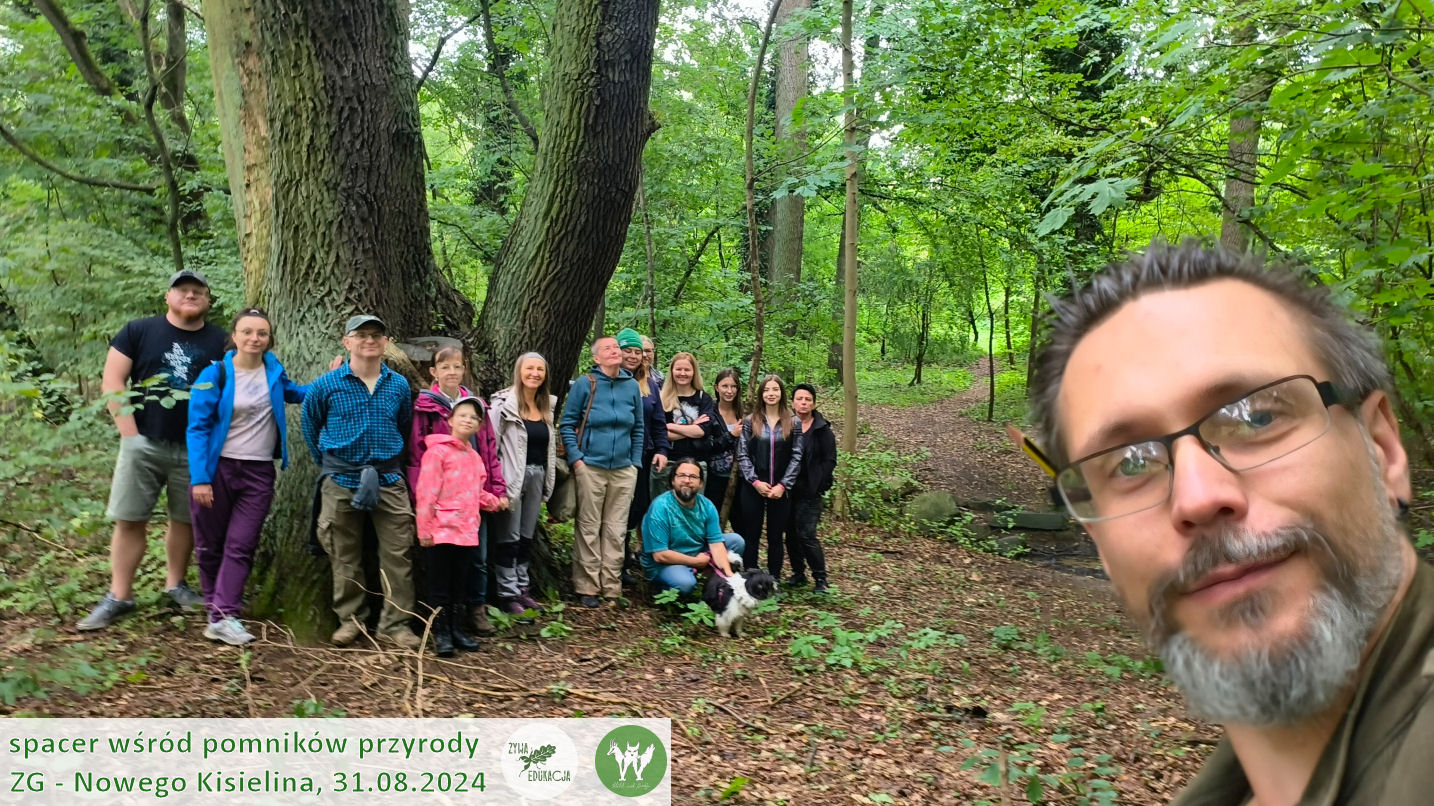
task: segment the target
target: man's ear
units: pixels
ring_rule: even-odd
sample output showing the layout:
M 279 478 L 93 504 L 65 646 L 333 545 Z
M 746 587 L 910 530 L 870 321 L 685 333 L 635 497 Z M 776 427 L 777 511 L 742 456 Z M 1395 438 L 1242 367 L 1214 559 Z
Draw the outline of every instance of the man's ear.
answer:
M 1390 498 L 1389 505 L 1393 508 L 1398 508 L 1401 502 L 1408 502 L 1412 496 L 1408 456 L 1403 446 L 1398 421 L 1392 410 L 1390 398 L 1382 390 L 1376 390 L 1361 403 L 1358 413 L 1366 428 L 1373 446 L 1376 463 Z

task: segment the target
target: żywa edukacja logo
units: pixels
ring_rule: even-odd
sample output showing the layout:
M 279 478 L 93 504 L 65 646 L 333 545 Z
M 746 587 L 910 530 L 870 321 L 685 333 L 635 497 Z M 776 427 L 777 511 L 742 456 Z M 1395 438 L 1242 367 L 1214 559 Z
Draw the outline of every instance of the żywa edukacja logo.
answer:
M 504 744 L 500 752 L 501 765 L 505 780 L 516 793 L 529 800 L 545 800 L 557 797 L 572 785 L 579 758 L 572 738 L 555 726 L 538 721 L 518 729 Z
M 609 790 L 621 796 L 634 797 L 648 793 L 661 784 L 668 772 L 669 760 L 668 751 L 659 737 L 648 729 L 637 725 L 626 725 L 614 729 L 601 739 L 597 749 L 594 764 L 597 777 Z

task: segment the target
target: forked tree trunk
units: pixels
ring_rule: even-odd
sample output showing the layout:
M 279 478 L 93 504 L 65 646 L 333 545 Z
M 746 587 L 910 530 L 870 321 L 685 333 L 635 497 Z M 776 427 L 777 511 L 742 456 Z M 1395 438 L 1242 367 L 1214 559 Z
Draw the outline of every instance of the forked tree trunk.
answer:
M 515 356 L 532 349 L 545 355 L 556 378 L 569 378 L 584 352 L 590 327 L 624 246 L 640 178 L 641 152 L 657 125 L 648 108 L 652 58 L 658 14 L 658 0 L 558 0 L 548 52 L 552 54 L 548 82 L 544 90 L 544 115 L 533 175 L 516 220 L 495 261 L 473 345 L 475 370 L 485 392 L 507 385 Z
M 397 337 L 468 329 L 473 308 L 439 275 L 431 253 L 415 83 L 409 60 L 406 4 L 396 0 L 207 0 L 204 5 L 221 127 L 236 212 L 248 301 L 265 306 L 274 321 L 278 352 L 296 380 L 307 381 L 322 373 L 339 349 L 340 328 L 347 317 L 361 311 L 380 315 Z M 290 409 L 290 454 L 296 461 L 282 478 L 255 569 L 260 616 L 280 617 L 302 638 L 311 639 L 328 623 L 330 582 L 327 564 L 308 557 L 305 550 L 315 470 L 299 435 L 298 411 Z

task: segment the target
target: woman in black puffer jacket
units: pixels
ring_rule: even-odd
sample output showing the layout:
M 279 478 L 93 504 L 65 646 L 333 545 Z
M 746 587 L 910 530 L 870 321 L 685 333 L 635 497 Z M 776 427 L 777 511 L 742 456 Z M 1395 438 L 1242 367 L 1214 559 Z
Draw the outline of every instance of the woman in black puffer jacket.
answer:
M 738 504 L 735 526 L 746 541 L 743 557 L 744 567 L 757 568 L 758 552 L 764 518 L 767 526 L 768 571 L 775 578 L 780 578 L 783 560 L 785 531 L 790 520 L 791 498 L 788 492 L 796 480 L 801 469 L 803 448 L 798 425 L 788 405 L 785 387 L 778 375 L 768 375 L 761 381 L 754 411 L 742 421 L 736 460 L 743 482 L 737 490 Z

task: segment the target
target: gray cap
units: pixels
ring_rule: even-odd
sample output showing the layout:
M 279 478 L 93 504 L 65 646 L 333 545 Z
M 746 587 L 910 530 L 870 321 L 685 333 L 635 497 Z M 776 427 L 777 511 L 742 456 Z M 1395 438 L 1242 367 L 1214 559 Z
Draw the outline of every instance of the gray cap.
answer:
M 386 333 L 388 332 L 388 326 L 378 317 L 373 315 L 359 314 L 348 319 L 344 330 L 345 334 L 351 333 L 363 326 L 367 324 L 375 324 Z
M 169 282 L 169 287 L 172 288 L 179 283 L 188 280 L 196 282 L 207 288 L 211 287 L 204 275 L 192 270 L 185 269 L 177 272 L 172 275 Z

